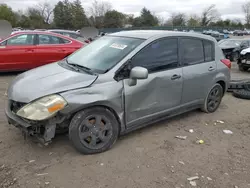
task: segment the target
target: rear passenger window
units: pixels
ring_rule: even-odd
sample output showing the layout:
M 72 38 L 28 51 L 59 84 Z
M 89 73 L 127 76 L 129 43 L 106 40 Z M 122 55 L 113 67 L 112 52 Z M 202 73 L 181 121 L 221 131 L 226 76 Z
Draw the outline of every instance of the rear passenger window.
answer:
M 44 44 L 42 45 L 47 44 L 47 45 L 50 44 L 62 44 L 71 42 L 67 40 L 62 38 L 50 35 L 45 35 L 39 34 L 38 38 L 39 44 Z
M 183 65 L 191 65 L 198 64 L 204 62 L 204 57 L 203 44 L 202 40 L 198 39 L 181 39 L 180 42 L 181 53 L 181 57 Z
M 62 42 L 63 43 L 65 44 L 68 43 L 72 42 L 66 39 L 61 38 Z
M 214 59 L 213 46 L 212 42 L 207 41 L 203 41 L 204 49 L 205 56 L 205 60 L 206 62 L 211 61 L 215 60 Z

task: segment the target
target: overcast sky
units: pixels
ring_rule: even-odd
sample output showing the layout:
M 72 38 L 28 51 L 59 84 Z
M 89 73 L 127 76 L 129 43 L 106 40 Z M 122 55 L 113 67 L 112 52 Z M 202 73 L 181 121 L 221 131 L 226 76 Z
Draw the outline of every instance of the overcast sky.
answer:
M 113 8 L 117 10 L 125 13 L 134 14 L 135 16 L 139 15 L 140 11 L 144 6 L 149 9 L 157 15 L 162 17 L 166 19 L 172 12 L 182 12 L 188 14 L 200 14 L 203 8 L 208 6 L 212 4 L 216 4 L 216 6 L 220 13 L 223 19 L 227 18 L 234 19 L 239 19 L 244 20 L 244 16 L 242 12 L 242 4 L 247 0 L 228 0 L 224 1 L 214 0 L 169 0 L 171 1 L 163 0 L 105 0 L 112 3 Z M 24 10 L 29 6 L 31 6 L 41 2 L 47 1 L 54 5 L 59 0 L 4 0 L 0 0 L 0 3 L 5 3 L 10 6 L 15 10 L 21 9 Z M 86 11 L 91 5 L 92 0 L 82 0 L 82 4 Z

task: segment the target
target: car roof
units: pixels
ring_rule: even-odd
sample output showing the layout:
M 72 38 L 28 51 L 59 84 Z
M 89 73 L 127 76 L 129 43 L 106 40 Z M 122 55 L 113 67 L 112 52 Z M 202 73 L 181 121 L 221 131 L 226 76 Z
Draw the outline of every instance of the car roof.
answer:
M 28 30 L 26 31 L 16 31 L 11 34 L 11 35 L 18 34 L 16 33 L 21 34 L 31 34 L 29 33 L 38 34 L 50 34 L 58 36 L 65 36 L 60 34 L 54 33 L 52 33 L 47 31 L 33 30 Z
M 58 29 L 50 29 L 46 31 L 52 31 L 65 32 L 72 33 L 76 33 L 79 34 L 75 31 L 68 30 Z
M 197 37 L 214 41 L 215 40 L 213 37 L 198 33 L 192 32 L 179 32 L 175 31 L 157 30 L 134 30 L 130 31 L 122 31 L 110 34 L 108 35 L 112 36 L 116 36 L 127 37 L 135 38 L 148 39 L 154 37 L 156 38 L 160 37 L 175 36 L 182 36 L 193 37 Z
M 14 36 L 18 34 L 28 34 L 32 33 L 33 34 L 45 34 L 49 35 L 47 34 L 51 35 L 66 39 L 72 41 L 79 42 L 83 43 L 81 41 L 73 39 L 73 38 L 65 36 L 66 35 L 63 35 L 56 33 L 45 31 L 14 31 L 16 32 L 12 32 L 12 34 L 8 37 L 7 38 L 12 37 L 10 36 Z M 4 41 L 6 39 L 5 37 Z

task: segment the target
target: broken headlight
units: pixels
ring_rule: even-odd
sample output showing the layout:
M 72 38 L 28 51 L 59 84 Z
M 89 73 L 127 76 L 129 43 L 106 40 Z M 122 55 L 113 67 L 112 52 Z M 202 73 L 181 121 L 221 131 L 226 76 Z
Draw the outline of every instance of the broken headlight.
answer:
M 31 103 L 26 105 L 20 109 L 17 113 L 17 115 L 30 120 L 35 120 L 39 121 L 40 120 L 44 120 L 54 115 L 59 111 L 63 109 L 67 104 L 67 102 L 59 95 L 52 95 L 44 97 L 43 97 Z

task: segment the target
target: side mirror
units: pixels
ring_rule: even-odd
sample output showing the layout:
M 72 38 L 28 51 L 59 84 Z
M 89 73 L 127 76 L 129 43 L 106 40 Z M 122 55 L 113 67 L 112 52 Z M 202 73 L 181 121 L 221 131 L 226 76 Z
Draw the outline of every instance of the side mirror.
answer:
M 148 77 L 148 70 L 146 68 L 142 67 L 134 67 L 130 72 L 130 76 L 128 84 L 130 86 L 135 86 L 137 83 L 137 79 L 147 79 Z

